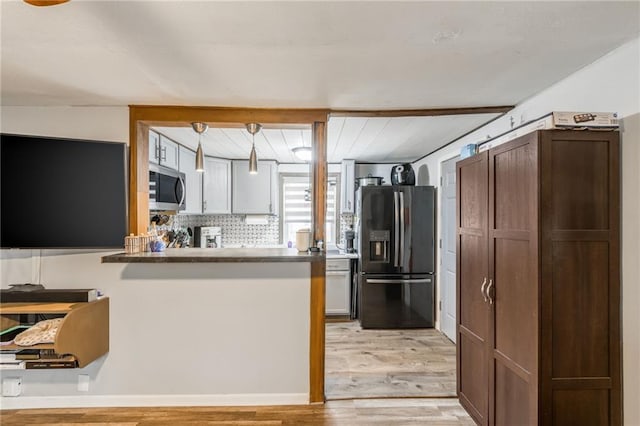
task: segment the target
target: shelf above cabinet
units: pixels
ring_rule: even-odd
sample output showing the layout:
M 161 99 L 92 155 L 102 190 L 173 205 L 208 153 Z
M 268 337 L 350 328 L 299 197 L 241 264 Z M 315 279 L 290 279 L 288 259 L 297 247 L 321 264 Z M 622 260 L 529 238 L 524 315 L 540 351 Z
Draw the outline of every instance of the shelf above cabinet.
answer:
M 63 314 L 64 318 L 58 330 L 54 343 L 27 346 L 5 345 L 1 349 L 53 349 L 57 355 L 70 354 L 75 358 L 78 367 L 82 368 L 105 354 L 109 351 L 109 298 L 105 297 L 92 302 L 81 303 L 0 303 L 0 315 L 2 319 L 3 328 L 10 324 L 19 324 L 21 314 Z

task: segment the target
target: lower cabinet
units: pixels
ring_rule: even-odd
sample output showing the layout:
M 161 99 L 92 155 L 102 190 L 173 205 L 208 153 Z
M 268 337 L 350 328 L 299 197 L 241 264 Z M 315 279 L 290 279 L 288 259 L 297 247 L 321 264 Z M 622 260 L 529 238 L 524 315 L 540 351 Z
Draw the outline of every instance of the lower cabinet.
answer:
M 457 263 L 458 321 L 457 328 L 458 374 L 457 391 L 462 405 L 479 425 L 621 425 L 620 286 L 619 135 L 613 131 L 542 130 L 523 136 L 457 163 Z
M 351 292 L 351 282 L 350 259 L 327 259 L 326 268 L 326 298 L 325 311 L 326 315 L 350 315 L 351 300 L 350 298 Z

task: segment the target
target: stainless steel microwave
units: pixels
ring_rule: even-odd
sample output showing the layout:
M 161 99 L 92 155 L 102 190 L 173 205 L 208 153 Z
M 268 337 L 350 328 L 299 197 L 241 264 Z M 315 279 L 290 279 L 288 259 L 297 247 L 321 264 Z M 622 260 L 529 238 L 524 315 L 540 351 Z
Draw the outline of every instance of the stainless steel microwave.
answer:
M 149 164 L 149 210 L 172 210 L 177 211 L 185 209 L 186 187 L 185 174 L 169 168 L 153 164 Z

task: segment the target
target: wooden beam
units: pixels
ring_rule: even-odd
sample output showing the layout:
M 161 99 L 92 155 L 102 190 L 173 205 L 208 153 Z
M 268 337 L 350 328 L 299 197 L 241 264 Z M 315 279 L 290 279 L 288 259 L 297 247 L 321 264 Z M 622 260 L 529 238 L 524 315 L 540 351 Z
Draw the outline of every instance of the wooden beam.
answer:
M 311 263 L 310 338 L 310 403 L 324 402 L 325 348 L 325 276 L 326 264 L 324 260 Z M 312 170 L 312 211 L 314 240 L 325 240 L 326 199 L 327 185 L 327 157 L 326 122 L 314 122 L 312 131 L 313 139 L 312 147 L 313 151 Z
M 221 107 L 183 106 L 157 106 L 131 105 L 130 110 L 141 120 L 152 126 L 183 126 L 195 121 L 210 123 L 227 123 L 231 124 L 256 122 L 262 124 L 310 124 L 317 121 L 325 122 L 327 119 L 328 109 L 276 109 Z
M 130 110 L 129 171 L 129 233 L 133 233 L 136 235 L 147 232 L 149 224 L 149 203 L 148 192 L 149 188 L 148 163 L 148 126 L 139 121 L 134 111 Z
M 309 403 L 323 403 L 325 399 L 324 389 L 325 377 L 325 294 L 326 282 L 325 278 L 326 268 L 326 261 L 311 262 L 311 283 L 310 294 L 311 298 L 310 309 L 310 386 Z
M 515 106 L 508 105 L 506 106 L 494 106 L 472 107 L 443 108 L 429 109 L 413 109 L 391 110 L 329 110 L 330 117 L 387 117 L 391 118 L 398 117 L 440 116 L 474 114 L 489 114 L 504 113 L 512 110 Z

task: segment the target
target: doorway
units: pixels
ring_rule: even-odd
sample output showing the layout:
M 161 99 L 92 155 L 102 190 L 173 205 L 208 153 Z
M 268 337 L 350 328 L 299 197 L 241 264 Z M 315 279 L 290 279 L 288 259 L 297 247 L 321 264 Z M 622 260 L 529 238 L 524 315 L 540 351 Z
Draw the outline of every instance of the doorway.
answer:
M 358 321 L 326 324 L 326 372 L 325 390 L 327 400 L 379 398 L 456 398 L 456 351 L 455 340 L 456 318 L 455 233 L 456 175 L 456 157 L 441 163 L 442 183 L 440 204 L 444 207 L 436 214 L 441 214 L 441 225 L 440 234 L 443 241 L 442 263 L 438 272 L 442 277 L 440 295 L 446 289 L 447 294 L 442 296 L 442 315 L 438 329 L 362 329 Z
M 460 158 L 457 156 L 451 159 L 441 162 L 441 212 L 440 219 L 441 251 L 440 286 L 441 302 L 440 325 L 442 333 L 448 337 L 452 342 L 456 343 L 456 163 Z

